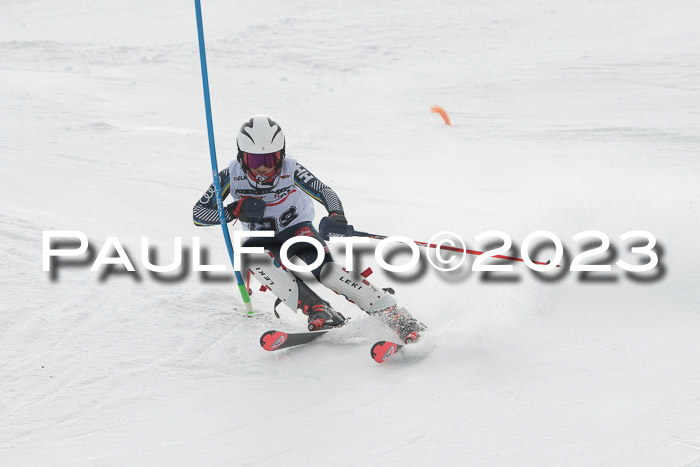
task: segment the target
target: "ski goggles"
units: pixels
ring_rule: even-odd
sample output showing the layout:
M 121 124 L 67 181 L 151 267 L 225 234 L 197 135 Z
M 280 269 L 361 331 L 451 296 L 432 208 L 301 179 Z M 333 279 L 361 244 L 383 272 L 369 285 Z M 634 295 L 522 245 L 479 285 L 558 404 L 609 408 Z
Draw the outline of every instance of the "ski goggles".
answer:
M 260 154 L 254 154 L 243 152 L 243 160 L 246 165 L 251 169 L 257 169 L 262 166 L 269 168 L 274 168 L 279 163 L 280 159 L 280 151 L 274 153 Z

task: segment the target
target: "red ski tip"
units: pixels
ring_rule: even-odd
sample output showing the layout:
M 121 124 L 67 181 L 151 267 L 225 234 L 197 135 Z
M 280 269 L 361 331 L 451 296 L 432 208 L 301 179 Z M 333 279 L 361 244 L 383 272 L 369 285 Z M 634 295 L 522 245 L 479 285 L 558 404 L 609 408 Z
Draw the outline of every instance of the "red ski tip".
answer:
M 286 342 L 287 338 L 287 334 L 283 332 L 277 331 L 268 331 L 262 335 L 260 339 L 260 343 L 263 348 L 268 351 L 274 351 Z
M 390 357 L 396 353 L 398 349 L 398 345 L 394 343 L 390 342 L 382 341 L 378 341 L 371 349 L 371 355 L 374 360 L 379 363 L 383 363 L 386 359 Z

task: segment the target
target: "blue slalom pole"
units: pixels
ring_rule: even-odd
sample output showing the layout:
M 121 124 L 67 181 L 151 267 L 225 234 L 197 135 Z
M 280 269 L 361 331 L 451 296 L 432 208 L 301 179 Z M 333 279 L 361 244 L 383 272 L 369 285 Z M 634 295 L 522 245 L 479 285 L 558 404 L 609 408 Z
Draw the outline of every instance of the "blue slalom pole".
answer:
M 202 76 L 207 125 L 213 181 L 214 188 L 219 217 L 228 251 L 232 267 L 233 267 L 238 286 L 248 314 L 254 314 L 249 294 L 240 272 L 235 270 L 232 244 L 226 220 L 222 197 L 220 180 L 216 154 L 212 118 L 207 69 L 202 17 L 200 0 L 195 0 L 196 15 Z

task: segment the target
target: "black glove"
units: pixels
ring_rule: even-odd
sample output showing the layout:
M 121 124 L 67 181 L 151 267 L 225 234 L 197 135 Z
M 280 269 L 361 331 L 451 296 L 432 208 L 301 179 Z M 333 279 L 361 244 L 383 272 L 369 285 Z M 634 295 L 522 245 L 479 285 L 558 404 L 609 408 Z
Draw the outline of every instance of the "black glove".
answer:
M 324 240 L 329 240 L 329 237 L 350 237 L 354 235 L 354 229 L 352 225 L 347 225 L 347 221 L 343 215 L 338 214 L 330 217 L 323 217 L 319 225 L 319 233 Z M 336 222 L 337 217 L 341 217 L 344 222 Z
M 334 221 L 342 224 L 347 226 L 348 222 L 344 214 L 340 213 L 330 213 L 328 217 Z
M 257 223 L 263 218 L 265 209 L 265 201 L 253 198 L 244 198 L 240 200 L 230 204 L 226 208 L 229 213 L 232 217 L 240 219 L 243 222 L 249 223 L 250 222 Z

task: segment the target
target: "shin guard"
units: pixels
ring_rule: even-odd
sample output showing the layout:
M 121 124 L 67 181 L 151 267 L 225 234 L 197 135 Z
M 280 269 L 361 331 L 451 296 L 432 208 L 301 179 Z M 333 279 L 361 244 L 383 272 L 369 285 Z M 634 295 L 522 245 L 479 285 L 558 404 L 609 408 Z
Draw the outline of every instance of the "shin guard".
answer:
M 291 309 L 296 313 L 299 300 L 299 292 L 298 279 L 290 272 L 285 269 L 271 254 L 269 260 L 262 264 L 253 266 L 250 270 L 260 282 Z
M 370 315 L 386 309 L 396 306 L 396 301 L 393 296 L 382 290 L 374 286 L 368 281 L 361 276 L 355 273 L 348 272 L 334 262 L 328 262 L 323 266 L 320 276 L 320 282 L 325 286 L 337 293 L 344 296 Z

